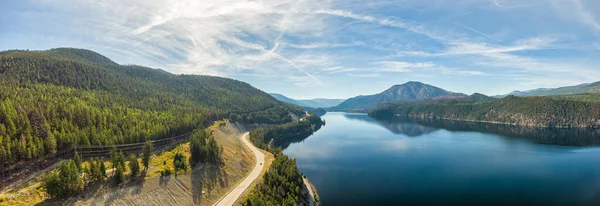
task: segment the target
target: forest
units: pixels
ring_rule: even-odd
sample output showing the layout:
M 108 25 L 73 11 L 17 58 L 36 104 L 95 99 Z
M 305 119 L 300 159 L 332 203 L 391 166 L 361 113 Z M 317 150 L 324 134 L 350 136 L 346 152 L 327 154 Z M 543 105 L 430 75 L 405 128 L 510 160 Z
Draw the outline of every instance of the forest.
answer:
M 302 175 L 298 169 L 294 158 L 289 158 L 280 150 L 271 152 L 275 155 L 275 159 L 268 170 L 265 174 L 261 183 L 257 185 L 251 196 L 249 196 L 246 200 L 242 202 L 242 205 L 267 206 L 278 206 L 282 205 L 287 206 L 298 205 L 301 197 L 301 192 L 303 185 Z
M 120 65 L 101 55 L 89 50 L 66 48 L 43 51 L 28 51 L 16 50 L 0 52 L 0 166 L 53 154 L 60 150 L 78 145 L 113 145 L 165 138 L 190 132 L 202 123 L 224 118 L 230 118 L 242 123 L 260 123 L 277 124 L 291 122 L 290 112 L 300 115 L 304 112 L 300 107 L 277 101 L 269 95 L 243 82 L 225 78 L 195 75 L 174 75 L 162 70 L 133 65 Z
M 460 120 L 489 122 L 536 127 L 565 128 L 595 128 L 600 127 L 600 102 L 596 101 L 588 95 L 580 95 L 565 97 L 556 96 L 542 97 L 523 97 L 509 96 L 499 99 L 482 99 L 478 100 L 472 99 L 405 101 L 381 105 L 377 108 L 369 112 L 369 115 L 378 119 L 387 119 L 397 117 L 414 117 L 440 119 Z
M 302 175 L 298 169 L 294 158 L 289 158 L 282 152 L 281 148 L 274 145 L 275 138 L 286 138 L 298 136 L 303 136 L 308 137 L 323 126 L 324 122 L 320 117 L 313 113 L 311 113 L 301 121 L 289 123 L 281 125 L 265 127 L 256 129 L 250 132 L 250 140 L 258 147 L 266 150 L 272 153 L 276 158 L 265 175 L 263 180 L 246 200 L 241 203 L 244 205 L 297 205 L 300 201 L 303 184 Z
M 269 126 L 256 129 L 250 132 L 250 139 L 254 145 L 262 149 L 268 150 L 269 149 L 275 149 L 273 143 L 280 139 L 282 139 L 300 136 L 308 137 L 323 126 L 324 122 L 318 115 L 312 113 L 306 117 L 305 120 L 301 121 L 294 122 L 281 125 Z

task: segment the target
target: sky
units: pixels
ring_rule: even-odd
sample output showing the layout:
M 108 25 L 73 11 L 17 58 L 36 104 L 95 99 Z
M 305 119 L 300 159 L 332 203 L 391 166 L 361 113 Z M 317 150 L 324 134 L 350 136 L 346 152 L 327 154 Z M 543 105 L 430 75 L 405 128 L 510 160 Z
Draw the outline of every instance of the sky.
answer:
M 298 99 L 317 98 L 346 98 L 354 96 L 379 93 L 393 85 L 413 81 L 419 81 L 455 92 L 494 95 L 543 87 L 557 87 L 600 81 L 600 1 L 594 0 L 400 0 L 396 1 L 364 0 L 279 0 L 275 1 L 193 0 L 22 0 L 16 1 L 0 0 L 0 50 L 20 49 L 39 50 L 61 47 L 85 48 L 98 52 L 121 64 L 134 64 L 157 68 L 178 74 L 216 75 L 245 81 L 266 92 L 279 93 Z

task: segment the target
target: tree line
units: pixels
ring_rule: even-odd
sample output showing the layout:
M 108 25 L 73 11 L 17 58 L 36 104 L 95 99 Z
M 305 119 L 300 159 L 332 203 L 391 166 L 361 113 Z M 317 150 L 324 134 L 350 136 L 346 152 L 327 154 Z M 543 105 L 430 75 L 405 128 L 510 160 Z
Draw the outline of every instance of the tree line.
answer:
M 460 120 L 477 121 L 486 121 L 518 125 L 538 127 L 569 128 L 600 127 L 600 102 L 585 100 L 579 100 L 574 97 L 524 97 L 508 96 L 500 99 L 493 99 L 477 101 L 475 100 L 436 100 L 414 101 L 406 101 L 382 105 L 375 109 L 370 111 L 369 115 L 376 118 L 381 119 L 393 118 L 397 116 Z
M 271 142 L 275 142 L 280 139 L 301 136 L 307 137 L 319 129 L 324 125 L 324 121 L 317 115 L 312 113 L 303 119 L 305 120 L 279 125 L 269 126 L 255 129 L 250 132 L 250 139 L 254 145 L 262 149 L 268 150 L 274 146 L 269 146 Z
M 268 170 L 263 177 L 263 181 L 257 185 L 255 189 L 248 198 L 243 201 L 241 205 L 271 205 L 275 206 L 282 205 L 298 205 L 302 197 L 301 193 L 304 186 L 302 176 L 298 169 L 294 158 L 290 158 L 283 153 L 280 147 L 275 146 L 273 142 L 278 138 L 283 138 L 301 135 L 308 137 L 320 128 L 325 122 L 313 112 L 301 121 L 255 129 L 250 132 L 250 139 L 254 145 L 270 152 L 276 157 Z

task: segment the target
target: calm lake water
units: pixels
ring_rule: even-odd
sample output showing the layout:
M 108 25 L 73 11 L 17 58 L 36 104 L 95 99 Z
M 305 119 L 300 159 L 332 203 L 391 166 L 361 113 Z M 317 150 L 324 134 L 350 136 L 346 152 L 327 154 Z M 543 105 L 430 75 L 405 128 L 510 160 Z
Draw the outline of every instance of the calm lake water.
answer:
M 442 121 L 404 120 L 381 122 L 362 114 L 328 113 L 322 117 L 326 120 L 326 126 L 305 140 L 291 140 L 277 143 L 285 148 L 284 152 L 297 160 L 298 168 L 316 185 L 323 205 L 551 205 L 600 205 L 600 138 L 600 130 L 555 130 L 526 128 L 474 123 Z

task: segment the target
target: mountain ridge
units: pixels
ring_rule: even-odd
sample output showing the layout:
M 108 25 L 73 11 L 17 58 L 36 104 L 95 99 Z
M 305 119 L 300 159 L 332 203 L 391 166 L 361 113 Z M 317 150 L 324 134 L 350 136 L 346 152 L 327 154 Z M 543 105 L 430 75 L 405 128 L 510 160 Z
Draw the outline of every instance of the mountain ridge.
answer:
M 398 84 L 394 85 L 380 93 L 371 95 L 360 95 L 349 99 L 330 109 L 333 110 L 364 110 L 373 108 L 380 104 L 393 102 L 403 100 L 416 100 L 440 98 L 463 98 L 467 96 L 466 94 L 451 92 L 425 83 L 414 81 L 410 81 L 403 84 Z
M 505 97 L 510 95 L 519 96 L 551 96 L 566 95 L 581 94 L 590 93 L 594 94 L 596 93 L 600 93 L 600 81 L 596 82 L 586 83 L 570 86 L 568 86 L 553 88 L 540 88 L 522 91 L 516 90 L 510 93 L 502 95 L 497 95 L 493 97 L 500 98 Z
M 299 100 L 291 98 L 288 97 L 282 94 L 276 93 L 268 93 L 276 99 L 280 101 L 281 101 L 294 104 L 302 107 L 319 108 L 327 108 L 335 106 L 345 100 L 346 99 L 339 99 L 319 98 L 309 99 Z

